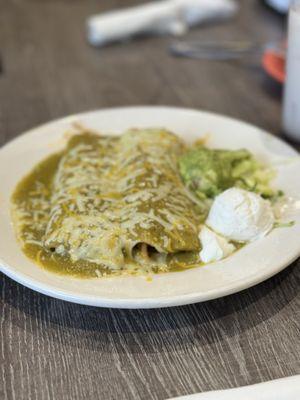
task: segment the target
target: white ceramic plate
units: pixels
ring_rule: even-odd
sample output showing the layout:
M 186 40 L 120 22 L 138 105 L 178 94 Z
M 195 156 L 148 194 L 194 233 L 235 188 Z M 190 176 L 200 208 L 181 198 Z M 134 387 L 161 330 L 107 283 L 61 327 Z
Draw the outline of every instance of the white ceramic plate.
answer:
M 222 116 L 194 110 L 164 107 L 131 107 L 96 111 L 64 118 L 31 130 L 0 149 L 0 265 L 2 272 L 23 285 L 40 292 L 60 299 L 83 304 L 106 307 L 131 308 L 149 308 L 181 305 L 213 299 L 239 291 L 254 285 L 276 274 L 300 255 L 300 211 L 295 211 L 292 217 L 296 222 L 293 227 L 276 229 L 263 239 L 246 246 L 226 260 L 201 267 L 181 272 L 154 275 L 151 283 L 143 277 L 122 277 L 82 280 L 54 274 L 40 268 L 24 256 L 15 238 L 10 217 L 10 196 L 17 182 L 40 160 L 63 147 L 65 143 L 64 132 L 70 128 L 72 122 L 77 121 L 100 132 L 111 132 L 117 134 L 130 127 L 167 127 L 189 142 L 209 134 L 208 144 L 213 147 L 233 149 L 246 148 L 265 161 L 278 164 L 278 174 L 275 184 L 290 196 L 297 198 L 300 193 L 300 163 L 297 159 L 297 152 L 283 142 L 253 126 Z

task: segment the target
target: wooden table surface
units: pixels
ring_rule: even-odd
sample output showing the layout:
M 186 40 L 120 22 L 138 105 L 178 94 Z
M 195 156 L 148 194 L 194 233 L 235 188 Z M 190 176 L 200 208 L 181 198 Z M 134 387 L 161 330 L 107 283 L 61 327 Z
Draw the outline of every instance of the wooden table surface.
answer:
M 34 292 L 1 275 L 0 298 L 0 400 L 97 399 L 165 399 L 171 396 L 249 384 L 300 373 L 300 299 L 299 290 L 300 274 L 298 261 L 283 272 L 262 284 L 238 294 L 201 304 L 160 310 L 123 310 L 99 309 L 59 301 Z M 96 108 L 142 104 L 163 104 L 205 109 L 236 117 L 257 125 L 276 134 L 280 134 L 281 91 L 279 87 L 268 80 L 257 61 L 223 62 L 198 61 L 172 58 L 166 50 L 171 38 L 146 38 L 100 50 L 88 47 L 85 36 L 85 19 L 91 14 L 123 5 L 138 4 L 139 0 L 1 0 L 0 25 L 0 51 L 2 62 L 2 73 L 0 77 L 0 145 L 32 127 L 63 115 Z M 284 20 L 264 7 L 260 1 L 246 0 L 240 2 L 240 13 L 234 20 L 197 29 L 189 34 L 189 38 L 274 40 L 282 37 L 284 30 Z

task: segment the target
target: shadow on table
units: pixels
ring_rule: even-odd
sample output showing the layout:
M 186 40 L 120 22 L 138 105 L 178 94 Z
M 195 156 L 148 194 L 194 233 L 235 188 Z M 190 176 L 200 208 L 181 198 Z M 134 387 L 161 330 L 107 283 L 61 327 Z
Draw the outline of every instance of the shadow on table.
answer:
M 13 322 L 19 329 L 26 326 L 30 317 L 32 330 L 37 335 L 47 329 L 48 340 L 57 340 L 71 346 L 91 348 L 105 352 L 115 351 L 128 353 L 143 352 L 149 353 L 162 352 L 170 352 L 195 345 L 199 346 L 216 342 L 221 342 L 229 337 L 242 334 L 261 323 L 266 323 L 290 303 L 298 293 L 300 280 L 296 263 L 279 274 L 263 283 L 237 294 L 203 303 L 173 308 L 146 310 L 122 310 L 104 309 L 73 304 L 50 298 L 32 291 L 14 282 L 6 277 L 2 277 L 2 300 L 13 309 L 9 312 L 14 314 Z

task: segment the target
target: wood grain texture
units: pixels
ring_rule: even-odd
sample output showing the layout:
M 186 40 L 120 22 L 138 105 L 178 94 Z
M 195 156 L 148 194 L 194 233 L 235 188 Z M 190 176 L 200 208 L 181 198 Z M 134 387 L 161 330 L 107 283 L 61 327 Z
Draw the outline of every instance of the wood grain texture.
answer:
M 141 311 L 100 309 L 67 303 L 44 296 L 25 288 L 2 275 L 0 281 L 0 400 L 97 399 L 163 399 L 172 396 L 213 389 L 227 388 L 300 373 L 300 274 L 298 261 L 286 270 L 268 281 L 241 293 L 207 303 L 170 309 Z M 5 143 L 25 130 L 54 118 L 85 110 L 122 105 L 143 104 L 164 104 L 206 109 L 236 117 L 255 124 L 276 134 L 280 134 L 280 88 L 267 79 L 256 60 L 244 62 L 215 62 L 174 59 L 165 52 L 171 38 L 149 38 L 98 50 L 89 47 L 86 42 L 84 25 L 87 15 L 123 5 L 138 4 L 139 0 L 0 0 L 0 49 L 3 70 L 0 76 L 0 145 Z M 243 0 L 238 18 L 227 23 L 199 28 L 189 34 L 189 38 L 251 38 L 255 40 L 273 40 L 281 37 L 284 30 L 284 20 L 262 6 L 260 1 Z

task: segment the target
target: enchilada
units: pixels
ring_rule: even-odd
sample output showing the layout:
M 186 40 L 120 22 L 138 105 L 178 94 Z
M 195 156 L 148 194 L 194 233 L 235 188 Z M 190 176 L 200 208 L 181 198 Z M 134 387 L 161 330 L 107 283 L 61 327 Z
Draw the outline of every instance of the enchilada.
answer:
M 198 262 L 200 246 L 198 235 L 200 225 L 206 215 L 200 203 L 187 189 L 182 182 L 178 169 L 178 158 L 185 152 L 185 145 L 177 136 L 165 130 L 159 129 L 133 130 L 126 131 L 121 137 L 101 136 L 86 131 L 71 138 L 65 150 L 40 164 L 18 187 L 13 197 L 14 208 L 18 234 L 27 255 L 37 258 L 40 264 L 56 271 L 84 276 L 99 276 L 105 274 L 159 272 L 188 267 Z M 26 192 L 32 194 L 25 199 L 21 194 Z

